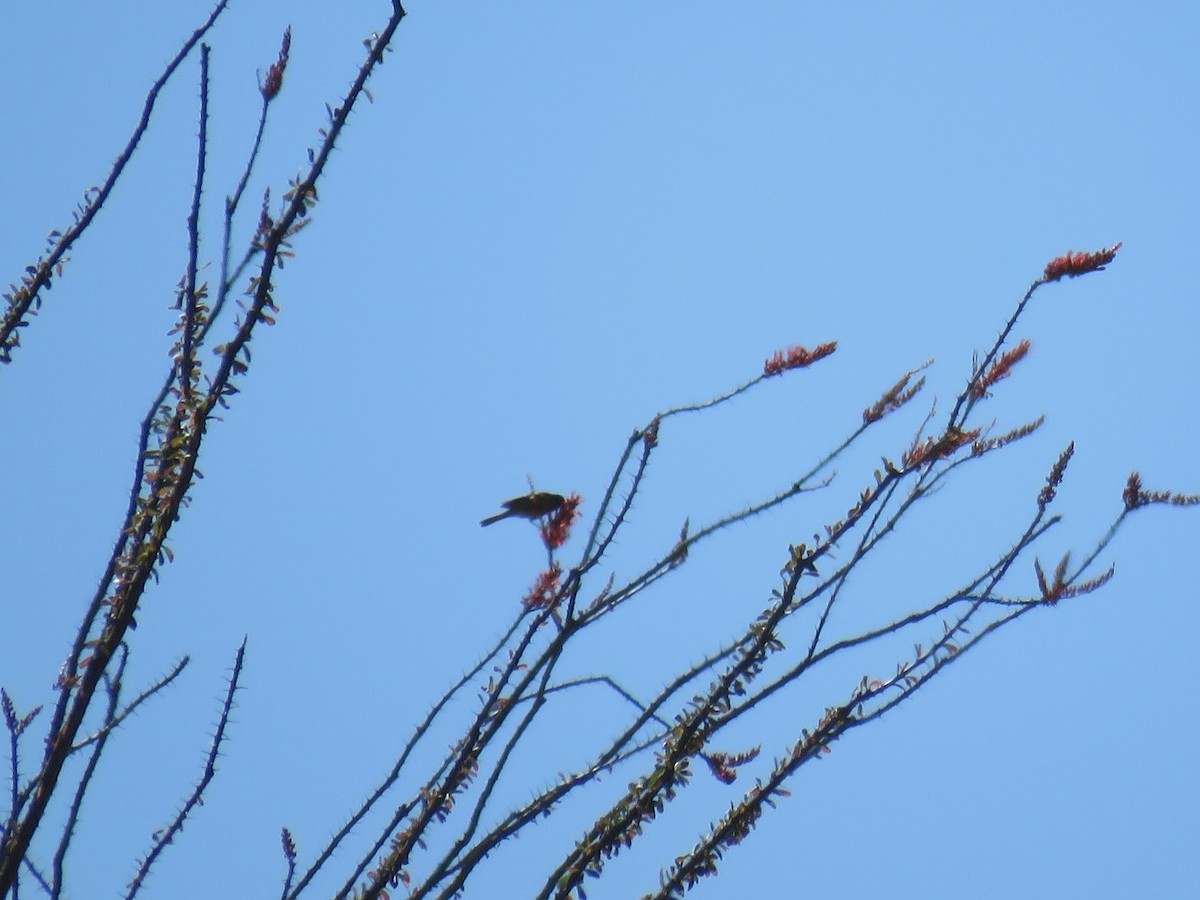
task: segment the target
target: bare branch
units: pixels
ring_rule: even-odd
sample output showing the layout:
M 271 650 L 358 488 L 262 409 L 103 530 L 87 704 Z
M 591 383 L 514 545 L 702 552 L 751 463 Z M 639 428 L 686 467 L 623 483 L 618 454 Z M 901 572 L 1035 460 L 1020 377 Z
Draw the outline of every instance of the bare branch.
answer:
M 186 800 L 173 821 L 168 826 L 156 833 L 153 845 L 140 864 L 125 896 L 131 900 L 138 894 L 151 868 L 166 847 L 173 843 L 176 836 L 182 829 L 184 822 L 196 806 L 202 802 L 203 792 L 216 774 L 216 762 L 223 744 L 243 666 L 246 643 L 244 638 L 236 654 L 225 698 L 203 772 L 191 795 Z

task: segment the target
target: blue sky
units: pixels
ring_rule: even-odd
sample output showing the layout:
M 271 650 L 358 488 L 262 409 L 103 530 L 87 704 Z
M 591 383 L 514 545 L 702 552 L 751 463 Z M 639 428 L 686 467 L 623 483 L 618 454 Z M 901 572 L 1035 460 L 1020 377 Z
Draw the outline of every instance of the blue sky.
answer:
M 280 826 L 291 827 L 306 860 L 385 771 L 415 720 L 507 625 L 544 558 L 532 530 L 516 522 L 482 530 L 476 522 L 526 485 L 580 493 L 593 513 L 627 435 L 662 409 L 710 398 L 751 378 L 776 349 L 837 339 L 839 352 L 816 367 L 769 383 L 720 411 L 671 422 L 610 568 L 628 579 L 674 539 L 684 518 L 706 523 L 783 488 L 857 425 L 861 412 L 904 371 L 936 357 L 924 398 L 841 463 L 831 489 L 730 531 L 567 662 L 571 674 L 610 672 L 642 696 L 741 628 L 764 606 L 788 549 L 846 510 L 884 453 L 897 457 L 934 398 L 943 412 L 1030 282 L 1055 255 L 1125 243 L 1109 271 L 1042 289 L 1017 330 L 1034 349 L 985 410 L 1007 428 L 1046 413 L 1043 431 L 952 483 L 857 582 L 856 609 L 937 598 L 1011 544 L 1052 462 L 1071 439 L 1077 449 L 1042 560 L 1088 552 L 1118 512 L 1125 477 L 1138 468 L 1148 487 L 1200 493 L 1195 457 L 1197 200 L 1198 13 L 1186 4 L 460 4 L 415 2 L 332 164 L 312 223 L 277 282 L 280 325 L 259 337 L 242 395 L 208 437 L 192 507 L 173 532 L 177 560 L 145 599 L 129 681 L 144 686 L 190 653 L 187 675 L 122 729 L 83 820 L 72 881 L 76 897 L 116 891 L 198 772 L 234 649 L 249 634 L 245 683 L 217 782 L 151 884 L 160 896 L 261 896 L 278 890 Z M 697 896 L 751 896 L 785 889 L 821 896 L 1192 896 L 1200 802 L 1190 681 L 1199 616 L 1191 568 L 1200 522 L 1189 510 L 1148 509 L 1135 516 L 1106 555 L 1118 574 L 1103 592 L 1031 616 L 986 642 L 898 712 L 853 733 L 791 784 L 792 793 Z M 0 375 L 0 455 L 8 514 L 0 518 L 3 630 L 0 681 L 24 709 L 51 700 L 50 687 L 123 514 L 138 425 L 166 364 L 194 165 L 196 61 L 166 89 L 137 160 Z M 0 20 L 0 100 L 12 130 L 0 153 L 0 261 L 13 282 L 124 144 L 149 85 L 208 7 L 131 1 L 116 8 L 9 7 Z M 263 2 L 233 6 L 213 34 L 208 259 L 219 253 L 216 211 L 239 173 L 257 116 L 257 83 L 292 25 L 292 58 L 250 196 L 281 195 L 391 5 Z M 645 841 L 658 855 L 624 855 L 589 896 L 634 897 L 657 884 L 657 860 L 681 853 L 741 793 L 701 777 Z M 557 709 L 510 788 L 514 804 L 577 758 L 580 722 L 616 734 L 629 711 L 597 689 Z M 825 676 L 736 735 L 774 757 L 865 673 L 887 674 L 904 647 Z M 488 866 L 480 896 L 527 896 L 530 861 L 572 842 L 585 820 L 565 815 Z M 615 791 L 642 770 L 629 769 L 600 789 Z

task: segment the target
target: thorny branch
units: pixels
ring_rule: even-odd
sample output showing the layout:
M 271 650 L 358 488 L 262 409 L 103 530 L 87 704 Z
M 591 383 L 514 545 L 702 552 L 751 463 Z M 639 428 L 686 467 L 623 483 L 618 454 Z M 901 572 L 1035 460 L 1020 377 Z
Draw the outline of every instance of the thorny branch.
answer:
M 59 680 L 60 691 L 41 768 L 27 790 L 15 795 L 0 854 L 0 897 L 14 888 L 20 865 L 39 826 L 99 686 L 128 631 L 136 626 L 135 614 L 148 581 L 172 554 L 165 540 L 184 506 L 195 477 L 200 445 L 218 406 L 224 407 L 237 391 L 232 379 L 248 370 L 248 345 L 259 322 L 273 323 L 272 275 L 290 253 L 289 241 L 305 223 L 304 217 L 316 201 L 316 186 L 352 109 L 364 91 L 366 80 L 380 63 L 405 12 L 397 2 L 385 28 L 367 47 L 367 55 L 344 101 L 332 113 L 306 173 L 295 181 L 276 221 L 264 209 L 255 246 L 263 258 L 231 340 L 216 348 L 218 363 L 203 389 L 196 381 L 200 372 L 194 356 L 210 324 L 196 280 L 199 240 L 198 203 L 203 191 L 208 52 L 202 52 L 201 141 L 193 216 L 189 217 L 189 261 L 181 292 L 182 322 L 173 371 L 143 424 L 135 481 L 126 520 Z M 152 88 L 140 122 L 104 187 L 90 194 L 73 227 L 57 238 L 51 253 L 35 267 L 9 300 L 9 309 L 0 325 L 0 361 L 7 361 L 19 327 L 41 288 L 49 286 L 51 270 L 61 268 L 66 251 L 86 228 L 109 195 L 147 126 L 159 91 L 225 8 L 227 0 L 221 0 L 205 24 L 189 39 Z M 287 42 L 263 89 L 265 95 L 278 92 L 287 58 Z M 98 635 L 92 629 L 103 610 L 107 611 Z
M 837 342 L 791 347 L 766 359 L 761 373 L 712 400 L 666 409 L 628 437 L 574 567 L 559 558 L 581 499 L 576 494 L 540 529 L 548 558 L 506 632 L 431 708 L 378 785 L 296 881 L 296 844 L 288 828 L 281 832 L 287 872 L 281 896 L 294 900 L 309 887 L 366 818 L 404 780 L 417 748 L 429 739 L 467 686 L 480 688 L 479 704 L 451 747 L 398 803 L 345 879 L 338 897 L 377 898 L 402 882 L 414 897 L 456 897 L 479 866 L 504 843 L 609 772 L 643 762 L 645 769 L 548 872 L 538 897 L 583 897 L 583 877 L 601 874 L 608 860 L 631 845 L 691 780 L 697 757 L 725 785 L 759 757 L 759 749 L 713 750 L 714 738 L 828 660 L 941 620 L 941 634 L 918 641 L 888 679 L 866 677 L 785 748 L 744 796 L 663 873 L 656 897 L 677 897 L 715 870 L 718 859 L 745 838 L 768 806 L 787 796 L 786 781 L 847 733 L 898 706 L 980 641 L 1032 610 L 1084 595 L 1106 584 L 1113 569 L 1084 580 L 1132 510 L 1153 504 L 1197 505 L 1200 497 L 1144 489 L 1136 472 L 1125 487 L 1123 509 L 1093 550 L 1075 567 L 1068 553 L 1051 569 L 1033 559 L 1038 594 L 1021 597 L 1005 588 L 1011 571 L 1060 520 L 1047 512 L 1074 450 L 1068 447 L 1052 468 L 1021 533 L 999 558 L 956 590 L 857 632 L 830 635 L 833 610 L 852 602 L 849 577 L 887 539 L 899 536 L 910 512 L 960 470 L 1033 433 L 1040 418 L 993 438 L 990 427 L 967 427 L 973 413 L 1026 357 L 1029 341 L 1009 342 L 1016 325 L 1039 287 L 1106 268 L 1122 245 L 1100 251 L 1059 256 L 1027 290 L 987 353 L 977 361 L 939 431 L 932 408 L 907 446 L 868 478 L 845 515 L 806 543 L 788 546 L 779 588 L 744 630 L 680 672 L 647 700 L 609 672 L 557 682 L 554 675 L 585 634 L 617 612 L 632 615 L 640 598 L 735 525 L 833 484 L 830 468 L 880 420 L 902 409 L 922 391 L 927 363 L 908 372 L 863 412 L 861 424 L 804 472 L 763 500 L 693 529 L 688 520 L 643 572 L 620 582 L 609 557 L 647 483 L 649 466 L 665 426 L 678 415 L 716 411 L 771 378 L 815 364 L 837 350 Z M 6 363 L 71 248 L 108 199 L 148 125 L 160 90 L 200 43 L 200 105 L 196 179 L 187 221 L 188 253 L 176 300 L 180 313 L 171 367 L 141 426 L 134 480 L 123 524 L 61 675 L 40 770 L 21 787 L 18 740 L 39 712 L 19 717 L 7 693 L 2 696 L 12 758 L 10 812 L 3 829 L 0 896 L 14 893 L 22 864 L 51 897 L 62 893 L 64 860 L 87 787 L 108 739 L 131 711 L 177 676 L 184 664 L 121 710 L 120 697 L 132 629 L 145 588 L 171 554 L 166 538 L 186 505 L 207 427 L 238 392 L 236 381 L 250 366 L 249 345 L 259 325 L 275 322 L 274 278 L 317 200 L 317 186 L 345 124 L 406 13 L 397 1 L 384 29 L 366 42 L 367 54 L 343 102 L 330 109 L 328 126 L 274 213 L 267 193 L 253 239 L 235 265 L 230 235 L 263 140 L 270 103 L 282 87 L 291 47 L 291 29 L 261 83 L 262 110 L 245 166 L 223 209 L 220 278 L 211 310 L 207 286 L 199 282 L 208 134 L 209 48 L 202 40 L 227 5 L 221 0 L 152 86 L 133 134 L 103 185 L 88 191 L 68 230 L 51 234 L 47 253 L 12 290 L 0 326 L 0 363 Z M 633 712 L 617 736 L 598 740 L 586 762 L 505 815 L 496 816 L 501 778 L 531 742 L 532 725 L 556 702 L 598 683 L 616 692 Z M 90 747 L 47 880 L 28 858 L 28 850 L 70 755 Z M 213 779 L 245 659 L 242 641 L 203 775 L 173 822 L 157 835 L 126 895 L 132 898 Z M 229 340 L 213 348 L 217 359 L 206 373 L 200 354 L 236 283 L 256 263 Z M 442 852 L 415 882 L 409 869 L 443 826 Z M 78 738 L 102 685 L 109 703 L 91 737 Z M 809 628 L 800 653 L 788 657 L 784 632 Z M 602 587 L 591 584 L 608 567 Z
M 1057 463 L 1025 529 L 1004 556 L 961 589 L 908 614 L 856 634 L 822 641 L 832 607 L 844 602 L 848 576 L 899 526 L 913 506 L 933 494 L 954 471 L 1034 433 L 1040 419 L 993 438 L 967 426 L 969 414 L 1029 351 L 1027 341 L 1004 353 L 1004 345 L 1037 287 L 1054 280 L 1049 273 L 1032 286 L 959 395 L 940 433 L 926 434 L 933 418 L 927 417 L 898 463 L 888 459 L 845 517 L 830 526 L 814 547 L 791 547 L 784 588 L 745 634 L 645 704 L 619 688 L 643 714 L 589 766 L 546 790 L 484 834 L 478 835 L 482 814 L 497 781 L 531 717 L 568 686 L 554 684 L 548 676 L 573 639 L 683 564 L 697 543 L 739 521 L 829 482 L 813 480 L 870 426 L 913 400 L 923 384 L 911 370 L 863 414 L 863 426 L 776 497 L 682 535 L 650 568 L 618 588 L 610 581 L 590 603 L 578 604 L 587 575 L 601 563 L 644 484 L 648 461 L 659 440 L 663 420 L 674 414 L 711 409 L 746 392 L 762 377 L 707 403 L 668 410 L 629 438 L 593 521 L 580 563 L 566 572 L 545 608 L 564 608 L 555 633 L 532 657 L 533 637 L 547 620 L 530 621 L 510 653 L 510 664 L 488 683 L 484 704 L 452 758 L 448 757 L 418 795 L 398 806 L 403 812 L 421 811 L 393 836 L 393 850 L 380 859 L 358 897 L 381 896 L 387 884 L 405 883 L 416 897 L 431 894 L 441 882 L 440 898 L 460 893 L 470 872 L 502 842 L 539 816 L 550 814 L 572 790 L 598 773 L 661 741 L 654 766 L 549 875 L 540 895 L 562 897 L 577 893 L 584 873 L 599 874 L 604 860 L 632 842 L 690 779 L 689 759 L 698 755 L 732 781 L 740 755 L 709 754 L 705 747 L 723 729 L 832 657 L 951 613 L 942 635 L 927 647 L 918 641 L 916 656 L 886 682 L 864 680 L 846 704 L 830 708 L 820 726 L 790 749 L 771 777 L 666 877 L 662 897 L 712 871 L 715 857 L 741 839 L 799 766 L 826 751 L 835 738 L 893 708 L 987 635 L 1034 608 L 1098 589 L 1112 573 L 1080 583 L 1086 565 L 1069 574 L 1065 559 L 1037 597 L 1022 599 L 999 592 L 1011 568 L 1059 520 L 1046 509 L 1066 466 Z M 470 789 L 484 753 L 499 726 L 513 707 L 526 704 L 530 709 L 494 759 L 457 838 L 420 884 L 413 884 L 407 870 L 414 848 L 454 814 L 456 796 Z M 747 690 L 770 658 L 784 649 L 778 633 L 786 621 L 824 595 L 826 599 L 815 620 L 806 653 L 786 671 L 752 693 Z M 725 664 L 724 672 L 677 715 L 674 726 L 644 742 L 634 736 L 650 721 L 662 721 L 656 712 L 699 674 Z M 858 537 L 850 557 L 822 579 L 825 558 L 857 531 Z M 811 359 L 812 352 L 797 348 L 768 360 L 768 369 Z M 971 626 L 986 608 L 1000 614 L 982 622 L 973 636 Z M 1088 258 L 1111 262 L 1113 250 Z M 513 682 L 519 660 L 525 675 Z

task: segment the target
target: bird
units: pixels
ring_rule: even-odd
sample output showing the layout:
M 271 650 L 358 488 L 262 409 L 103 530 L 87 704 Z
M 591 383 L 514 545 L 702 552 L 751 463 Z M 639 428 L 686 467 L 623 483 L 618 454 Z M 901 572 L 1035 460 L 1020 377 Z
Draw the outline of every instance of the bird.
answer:
M 565 498 L 561 495 L 549 492 L 531 491 L 530 493 L 518 496 L 503 502 L 504 511 L 482 520 L 480 524 L 485 527 L 506 518 L 513 517 L 518 517 L 532 520 L 540 518 L 553 512 L 564 504 Z

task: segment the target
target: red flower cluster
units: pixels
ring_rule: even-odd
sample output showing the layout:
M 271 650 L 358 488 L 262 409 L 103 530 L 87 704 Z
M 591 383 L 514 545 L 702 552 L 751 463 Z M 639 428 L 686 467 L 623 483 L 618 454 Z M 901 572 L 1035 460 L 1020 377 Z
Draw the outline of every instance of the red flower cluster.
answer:
M 1043 510 L 1055 499 L 1057 488 L 1062 482 L 1067 467 L 1075 450 L 1075 445 L 1073 440 L 1063 452 L 1053 466 L 1047 478 L 1046 483 L 1039 492 L 1038 501 L 1039 509 Z
M 1126 510 L 1131 510 L 1147 504 L 1142 493 L 1142 485 L 1140 474 L 1135 470 L 1129 477 L 1126 487 L 1123 492 L 1123 499 Z
M 787 370 L 805 367 L 833 353 L 837 348 L 837 341 L 832 341 L 819 345 L 811 351 L 800 345 L 793 346 L 786 351 L 780 351 L 764 363 L 764 376 L 767 377 L 779 374 Z
M 748 751 L 736 754 L 717 752 L 708 754 L 700 753 L 701 757 L 707 764 L 713 776 L 725 784 L 731 784 L 736 780 L 738 767 L 755 760 L 761 749 L 757 746 Z
M 576 493 L 572 493 L 553 513 L 540 527 L 541 535 L 547 549 L 554 550 L 564 545 L 569 537 L 570 531 L 575 521 L 581 514 L 578 509 L 582 502 L 582 498 Z
M 1191 506 L 1200 505 L 1200 495 L 1187 495 L 1179 494 L 1168 491 L 1147 491 L 1143 489 L 1139 473 L 1135 471 L 1130 475 L 1123 493 L 1124 504 L 1127 511 L 1151 504 L 1169 504 L 1177 506 Z
M 939 438 L 928 437 L 923 443 L 916 444 L 902 455 L 902 460 L 906 469 L 912 469 L 947 458 L 963 446 L 972 443 L 979 436 L 981 429 L 975 429 L 965 432 L 957 428 L 952 428 Z
M 913 398 L 923 387 L 925 383 L 925 378 L 921 377 L 909 388 L 909 382 L 914 375 L 931 364 L 932 360 L 918 368 L 910 371 L 903 376 L 872 406 L 863 411 L 863 424 L 870 424 L 880 420 L 887 414 L 899 409 Z
M 1012 369 L 1028 352 L 1031 347 L 1031 342 L 1026 339 L 1021 341 L 1018 345 L 1001 356 L 984 377 L 975 382 L 971 389 L 971 394 L 977 398 L 988 396 L 988 389 L 1011 374 Z
M 558 563 L 554 563 L 551 567 L 541 572 L 523 599 L 525 609 L 543 609 L 553 605 L 557 599 L 562 570 Z
M 268 70 L 260 89 L 265 100 L 270 101 L 278 94 L 282 87 L 283 77 L 289 58 L 291 37 L 290 25 L 285 31 L 279 56 L 277 60 Z
M 1101 270 L 1114 259 L 1118 251 L 1122 247 L 1122 243 L 1118 243 L 1112 247 L 1092 253 L 1076 252 L 1070 252 L 1051 261 L 1046 267 L 1042 280 L 1048 283 L 1059 279 L 1065 276 L 1074 277 L 1093 271 Z
M 1078 597 L 1092 592 L 1104 586 L 1115 575 L 1115 568 L 1111 567 L 1104 573 L 1098 577 L 1085 582 L 1071 584 L 1068 578 L 1068 572 L 1070 565 L 1070 553 L 1068 552 L 1060 561 L 1055 570 L 1052 581 L 1048 579 L 1039 561 L 1035 557 L 1034 566 L 1042 601 L 1055 605 L 1061 600 Z

